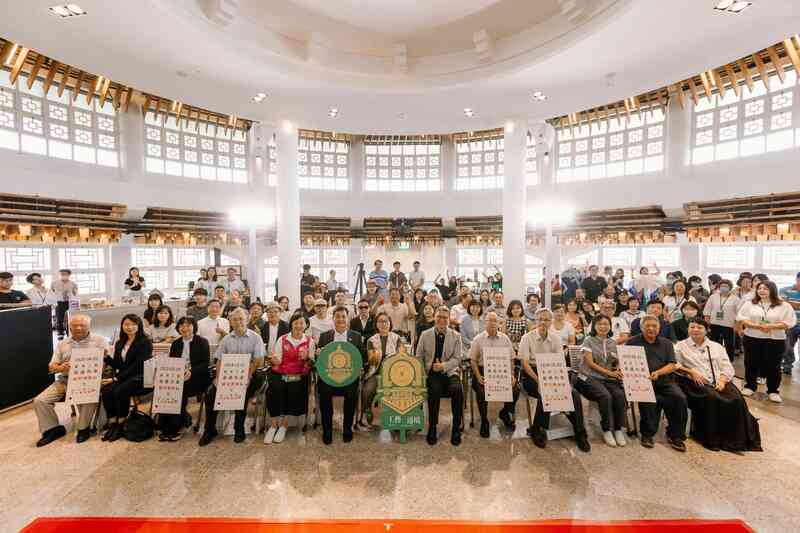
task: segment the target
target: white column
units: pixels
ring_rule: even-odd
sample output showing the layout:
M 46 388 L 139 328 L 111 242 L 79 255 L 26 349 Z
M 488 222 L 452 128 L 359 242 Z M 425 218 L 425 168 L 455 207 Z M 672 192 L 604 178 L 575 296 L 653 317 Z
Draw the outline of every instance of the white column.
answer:
M 527 126 L 525 122 L 516 120 L 506 122 L 504 137 L 505 157 L 505 172 L 502 202 L 503 208 L 503 291 L 506 296 L 506 301 L 524 297 L 526 291 L 525 282 L 525 264 L 527 213 L 527 192 L 525 172 L 525 157 Z
M 129 268 L 136 266 L 141 269 L 141 266 L 132 264 L 131 249 L 135 244 L 133 234 L 123 234 L 120 238 L 119 242 L 110 245 L 110 289 L 109 291 L 112 302 L 119 302 L 124 295 L 123 282 L 127 277 Z M 164 287 L 156 287 L 152 282 L 153 280 L 148 281 L 145 276 L 148 291 L 155 288 L 164 289 Z
M 273 130 L 261 124 L 254 124 L 248 133 L 250 152 L 248 155 L 249 181 L 250 189 L 255 192 L 259 192 L 267 187 L 269 168 L 269 151 L 268 144 L 273 134 Z
M 133 95 L 134 100 L 130 103 L 129 109 L 126 113 L 121 107 L 118 113 L 118 121 L 120 132 L 120 178 L 124 181 L 134 180 L 144 175 L 145 168 L 144 164 L 145 152 L 144 122 L 143 122 L 141 105 L 137 103 L 138 99 Z
M 555 199 L 555 159 L 553 151 L 555 146 L 555 130 L 548 122 L 540 121 L 530 125 L 537 148 L 537 168 L 540 184 L 537 191 L 541 197 Z M 545 292 L 542 296 L 544 305 L 550 308 L 552 307 L 552 280 L 555 274 L 560 272 L 561 266 L 561 251 L 555 241 L 552 224 L 548 223 L 544 227 L 545 235 L 544 260 L 545 264 L 544 281 Z
M 690 162 L 692 107 L 688 97 L 684 108 L 682 109 L 677 98 L 672 98 L 669 103 L 666 118 L 666 129 L 667 137 L 666 150 L 667 156 L 665 170 L 670 179 L 675 179 L 685 174 Z
M 251 295 L 251 302 L 255 302 L 258 299 L 262 299 L 264 291 L 263 266 L 259 268 L 258 257 L 258 240 L 256 227 L 254 226 L 249 229 L 248 236 L 248 243 L 247 268 L 248 268 L 247 277 Z
M 448 269 L 452 275 L 457 275 L 456 271 L 457 269 L 457 238 L 445 238 L 444 241 L 443 251 L 444 257 L 444 268 L 440 275 L 446 278 Z M 438 273 L 431 273 L 430 281 L 433 281 Z M 428 277 L 427 272 L 425 277 Z
M 686 234 L 678 234 L 677 240 L 680 250 L 680 268 L 687 277 L 693 274 L 702 272 L 700 256 L 700 245 L 696 243 L 690 243 Z
M 291 309 L 301 305 L 300 291 L 300 200 L 297 173 L 298 158 L 297 153 L 298 146 L 297 131 L 294 125 L 287 121 L 277 131 L 277 145 L 276 149 L 278 168 L 277 172 L 278 176 L 276 191 L 277 244 L 279 260 L 278 281 L 280 294 L 289 297 Z

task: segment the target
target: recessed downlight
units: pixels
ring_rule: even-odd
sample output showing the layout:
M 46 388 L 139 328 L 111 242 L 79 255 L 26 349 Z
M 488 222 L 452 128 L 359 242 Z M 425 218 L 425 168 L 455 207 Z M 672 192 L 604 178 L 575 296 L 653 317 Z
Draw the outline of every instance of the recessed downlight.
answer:
M 78 5 L 73 3 L 69 3 L 71 4 L 51 6 L 49 10 L 51 13 L 62 18 L 68 18 L 86 15 L 88 13 Z
M 740 13 L 752 5 L 752 1 L 732 0 L 721 0 L 715 5 L 714 9 L 721 12 L 731 13 L 736 14 Z
M 332 107 L 329 109 L 328 116 L 331 118 L 336 118 L 338 115 L 339 111 L 337 107 Z
M 266 93 L 260 92 L 253 97 L 253 101 L 256 103 L 262 103 L 267 100 L 268 96 Z
M 469 108 L 464 108 L 463 113 L 464 111 L 464 115 L 468 118 L 472 118 L 474 116 L 474 112 L 473 109 Z
M 532 95 L 532 100 L 533 100 L 537 102 L 541 102 L 547 100 L 547 96 L 541 91 L 535 91 Z

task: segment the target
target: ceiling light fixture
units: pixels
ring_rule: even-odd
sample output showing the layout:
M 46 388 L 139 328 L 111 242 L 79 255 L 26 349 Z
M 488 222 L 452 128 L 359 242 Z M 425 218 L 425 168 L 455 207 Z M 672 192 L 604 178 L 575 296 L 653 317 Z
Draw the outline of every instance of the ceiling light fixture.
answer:
M 256 103 L 263 103 L 268 97 L 267 93 L 259 92 L 253 97 L 253 101 Z
M 470 108 L 464 108 L 463 113 L 464 111 L 464 115 L 468 118 L 472 118 L 474 115 L 474 111 Z
M 336 118 L 339 112 L 338 108 L 334 107 L 332 107 L 329 109 L 328 116 L 331 118 Z
M 752 1 L 730 0 L 721 0 L 715 5 L 714 9 L 718 11 L 729 13 L 738 14 L 740 13 L 752 5 Z
M 547 96 L 541 91 L 535 91 L 532 95 L 532 99 L 536 102 L 541 102 L 547 100 Z
M 48 10 L 53 14 L 62 18 L 69 18 L 86 15 L 88 13 L 78 5 L 73 3 L 69 3 L 71 4 L 51 6 Z

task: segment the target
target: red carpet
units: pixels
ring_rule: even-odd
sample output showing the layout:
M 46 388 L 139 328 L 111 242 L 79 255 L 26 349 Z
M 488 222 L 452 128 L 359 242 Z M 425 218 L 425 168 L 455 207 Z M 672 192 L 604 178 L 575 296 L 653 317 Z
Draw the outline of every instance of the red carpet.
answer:
M 26 533 L 80 532 L 85 533 L 209 533 L 213 532 L 250 533 L 432 533 L 448 532 L 469 533 L 609 533 L 613 532 L 634 533 L 755 533 L 744 522 L 736 520 L 706 521 L 696 520 L 595 522 L 566 520 L 527 522 L 488 523 L 476 522 L 391 520 L 382 521 L 372 520 L 301 521 L 297 522 L 264 521 L 252 519 L 198 518 L 39 518 L 22 530 Z

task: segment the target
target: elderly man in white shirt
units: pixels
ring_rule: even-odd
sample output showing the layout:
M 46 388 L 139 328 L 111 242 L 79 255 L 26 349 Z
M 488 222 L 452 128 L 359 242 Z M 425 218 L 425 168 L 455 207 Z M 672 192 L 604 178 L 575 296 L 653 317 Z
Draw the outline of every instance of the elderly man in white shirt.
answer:
M 208 312 L 208 316 L 198 321 L 198 334 L 207 340 L 213 351 L 220 342 L 223 337 L 229 333 L 230 329 L 230 325 L 229 320 L 221 317 L 222 308 L 221 303 L 217 300 L 211 300 L 208 304 L 207 308 Z
M 740 392 L 733 384 L 734 368 L 723 345 L 706 338 L 710 326 L 704 319 L 694 318 L 689 321 L 689 337 L 677 343 L 675 347 L 676 360 L 679 365 L 678 371 L 683 377 L 678 381 L 687 399 L 688 405 L 692 412 L 692 423 L 691 436 L 707 448 L 716 451 L 723 449 L 737 452 L 762 450 L 758 423 L 749 412 L 748 406 Z

